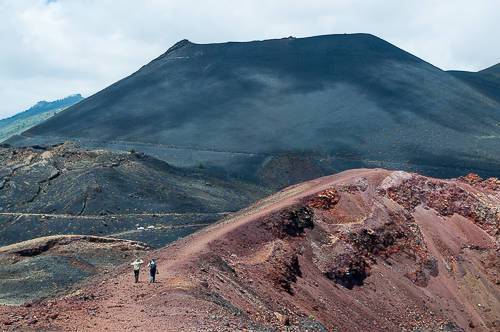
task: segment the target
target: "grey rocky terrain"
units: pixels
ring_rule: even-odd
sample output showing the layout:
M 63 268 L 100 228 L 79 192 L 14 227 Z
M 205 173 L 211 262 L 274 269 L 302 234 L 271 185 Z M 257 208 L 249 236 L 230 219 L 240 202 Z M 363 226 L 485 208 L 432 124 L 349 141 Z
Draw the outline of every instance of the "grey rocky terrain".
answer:
M 60 234 L 73 234 L 104 235 L 143 241 L 154 246 L 161 246 L 193 231 L 245 206 L 269 193 L 268 189 L 236 180 L 219 179 L 206 173 L 203 169 L 181 169 L 173 167 L 163 161 L 133 152 L 114 153 L 102 150 L 94 151 L 83 150 L 70 143 L 48 148 L 35 147 L 18 149 L 5 146 L 0 149 L 0 245 L 7 245 L 39 237 Z

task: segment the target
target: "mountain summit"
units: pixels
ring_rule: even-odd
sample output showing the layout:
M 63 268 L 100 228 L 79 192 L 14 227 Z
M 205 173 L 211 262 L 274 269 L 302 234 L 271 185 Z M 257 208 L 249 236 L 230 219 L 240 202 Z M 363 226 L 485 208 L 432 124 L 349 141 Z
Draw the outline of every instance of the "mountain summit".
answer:
M 484 176 L 493 175 L 500 169 L 500 102 L 492 91 L 487 92 L 449 72 L 443 71 L 377 37 L 367 34 L 341 34 L 301 38 L 287 38 L 263 41 L 198 44 L 183 40 L 135 73 L 71 107 L 71 111 L 62 113 L 8 141 L 12 145 L 53 144 L 72 139 L 85 147 L 123 150 L 132 148 L 161 158 L 176 166 L 194 166 L 201 163 L 209 168 L 260 181 L 276 178 L 276 174 L 292 174 L 288 178 L 274 185 L 281 186 L 346 168 L 379 166 L 416 171 L 439 177 L 450 177 L 474 171 Z

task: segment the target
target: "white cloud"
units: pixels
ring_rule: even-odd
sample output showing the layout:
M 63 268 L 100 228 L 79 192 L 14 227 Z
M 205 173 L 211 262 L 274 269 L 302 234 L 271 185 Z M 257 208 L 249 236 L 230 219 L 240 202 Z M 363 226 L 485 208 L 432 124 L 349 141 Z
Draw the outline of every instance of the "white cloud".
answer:
M 321 34 L 353 32 L 370 32 L 444 69 L 479 70 L 500 61 L 500 45 L 497 40 L 500 33 L 500 22 L 497 18 L 500 8 L 500 1 L 443 0 L 439 1 L 423 0 L 388 0 L 384 1 L 366 0 L 314 0 L 304 1 L 282 0 L 269 1 L 261 0 L 246 1 L 228 0 L 211 1 L 109 0 L 0 0 L 0 101 L 0 118 L 20 111 L 43 99 L 55 99 L 74 93 L 81 93 L 88 96 L 136 70 L 142 65 L 159 55 L 178 40 L 185 38 L 202 43 L 236 40 L 240 41 L 282 37 L 292 35 L 299 37 Z

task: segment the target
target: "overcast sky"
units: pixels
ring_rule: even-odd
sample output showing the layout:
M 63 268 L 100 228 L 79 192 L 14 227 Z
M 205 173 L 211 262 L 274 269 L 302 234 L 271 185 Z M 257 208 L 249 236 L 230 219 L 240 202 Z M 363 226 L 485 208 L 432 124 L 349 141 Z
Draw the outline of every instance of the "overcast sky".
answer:
M 185 38 L 200 43 L 255 40 L 291 36 L 301 37 L 322 34 L 364 32 L 374 34 L 443 69 L 479 70 L 500 62 L 500 0 L 417 0 L 312 0 L 300 1 L 286 0 L 252 1 L 224 0 L 215 1 L 203 0 L 0 0 L 0 119 L 27 108 L 40 100 L 53 100 L 75 93 L 81 93 L 86 97 L 131 73 L 162 53 L 177 41 Z

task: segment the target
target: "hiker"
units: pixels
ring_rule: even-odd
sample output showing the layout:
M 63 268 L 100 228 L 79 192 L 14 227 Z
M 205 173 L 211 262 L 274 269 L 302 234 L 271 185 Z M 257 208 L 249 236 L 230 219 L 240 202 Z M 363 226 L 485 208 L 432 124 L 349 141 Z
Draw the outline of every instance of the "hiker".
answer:
M 155 259 L 151 259 L 151 260 L 148 264 L 149 269 L 150 267 L 150 277 L 149 281 L 150 283 L 154 283 L 155 281 L 155 277 L 158 272 L 157 269 L 157 267 Z
M 131 263 L 131 265 L 133 265 L 135 281 L 135 283 L 138 283 L 139 279 L 139 275 L 141 266 L 144 262 L 141 260 L 137 258 L 136 258 L 134 262 Z

